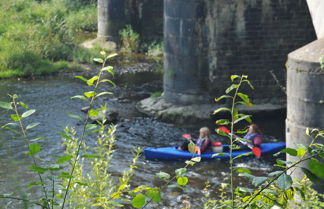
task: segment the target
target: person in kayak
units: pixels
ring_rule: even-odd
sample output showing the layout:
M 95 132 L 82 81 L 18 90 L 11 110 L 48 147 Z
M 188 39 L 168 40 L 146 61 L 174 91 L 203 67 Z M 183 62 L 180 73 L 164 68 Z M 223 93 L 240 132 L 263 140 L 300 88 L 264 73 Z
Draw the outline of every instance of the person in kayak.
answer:
M 179 150 L 188 151 L 188 147 L 190 143 L 194 143 L 196 146 L 196 151 L 199 155 L 206 151 L 209 147 L 211 141 L 210 138 L 210 132 L 209 128 L 205 127 L 201 127 L 199 131 L 199 138 L 195 141 L 192 140 L 190 135 L 188 135 L 187 140 L 179 147 L 178 148 Z
M 248 141 L 242 141 L 240 142 L 244 145 L 239 147 L 241 148 L 239 149 L 246 149 L 250 147 L 260 147 L 260 146 L 262 142 L 263 133 L 262 132 L 257 125 L 258 124 L 253 123 L 249 125 L 248 133 L 243 137 L 243 138 L 247 140 Z

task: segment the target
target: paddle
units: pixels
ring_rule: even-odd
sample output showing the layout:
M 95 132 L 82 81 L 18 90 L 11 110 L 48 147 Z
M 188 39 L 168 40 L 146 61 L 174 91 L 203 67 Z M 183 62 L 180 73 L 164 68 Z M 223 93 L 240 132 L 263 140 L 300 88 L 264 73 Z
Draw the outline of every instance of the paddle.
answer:
M 255 146 L 251 147 L 252 146 L 248 146 L 252 151 L 253 154 L 258 158 L 262 157 L 261 156 L 261 152 L 262 152 L 260 148 Z M 218 129 L 230 135 L 233 135 L 235 137 L 240 138 L 234 134 L 231 133 L 230 130 L 223 126 L 219 127 Z M 240 140 L 238 140 L 242 143 L 244 143 Z
M 190 143 L 188 145 L 188 151 L 192 153 L 193 154 L 197 152 L 198 150 L 197 151 L 197 146 L 195 144 L 192 140 L 192 138 L 190 134 L 182 134 L 182 137 L 190 141 Z

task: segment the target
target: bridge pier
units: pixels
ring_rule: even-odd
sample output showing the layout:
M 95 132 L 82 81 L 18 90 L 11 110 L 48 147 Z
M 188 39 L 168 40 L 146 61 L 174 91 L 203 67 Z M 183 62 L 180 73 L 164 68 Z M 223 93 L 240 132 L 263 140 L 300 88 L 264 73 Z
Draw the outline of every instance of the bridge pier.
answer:
M 296 144 L 302 144 L 308 146 L 313 139 L 305 134 L 307 128 L 312 129 L 316 128 L 324 131 L 324 69 L 321 69 L 320 62 L 321 57 L 324 55 L 324 38 L 315 41 L 290 53 L 288 56 L 287 67 L 287 108 L 286 131 L 286 137 L 287 147 L 293 148 L 297 148 Z M 305 175 L 303 173 L 299 168 L 293 173 L 293 177 L 301 178 Z M 297 160 L 293 157 L 287 154 L 287 160 L 290 161 Z M 319 140 L 315 143 L 324 143 L 324 139 Z M 301 167 L 307 167 L 307 162 L 305 161 Z

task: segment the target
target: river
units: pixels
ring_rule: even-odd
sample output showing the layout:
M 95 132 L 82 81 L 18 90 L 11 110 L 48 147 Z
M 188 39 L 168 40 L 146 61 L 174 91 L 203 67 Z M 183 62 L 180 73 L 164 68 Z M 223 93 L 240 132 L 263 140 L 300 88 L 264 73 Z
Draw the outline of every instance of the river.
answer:
M 117 123 L 117 137 L 116 151 L 112 163 L 112 172 L 118 176 L 122 170 L 128 168 L 132 158 L 132 150 L 136 147 L 160 147 L 181 144 L 181 134 L 189 133 L 197 137 L 199 128 L 203 124 L 169 124 L 146 116 L 136 111 L 135 103 L 157 91 L 161 91 L 162 85 L 160 77 L 143 73 L 141 77 L 147 77 L 142 80 L 137 78 L 117 79 L 118 87 L 106 87 L 115 94 L 100 101 L 119 111 L 120 117 Z M 54 156 L 62 153 L 61 138 L 56 132 L 63 130 L 65 126 L 75 126 L 78 131 L 80 125 L 73 119 L 66 116 L 66 112 L 82 115 L 81 109 L 85 104 L 69 97 L 80 94 L 89 88 L 81 81 L 68 74 L 61 74 L 56 76 L 52 76 L 36 79 L 18 79 L 0 80 L 0 101 L 10 101 L 8 94 L 19 94 L 20 100 L 29 105 L 30 109 L 38 110 L 27 122 L 38 122 L 42 123 L 30 132 L 31 137 L 47 137 L 41 142 L 42 148 L 39 158 L 48 163 L 55 161 Z M 207 179 L 211 184 L 212 197 L 216 197 L 220 183 L 229 181 L 229 163 L 225 160 L 216 160 L 214 161 L 202 162 L 188 169 L 189 183 L 182 192 L 179 188 L 168 188 L 162 191 L 162 202 L 158 205 L 151 205 L 147 208 L 180 208 L 180 198 L 189 198 L 193 208 L 202 208 L 202 200 L 204 183 Z M 0 193 L 9 193 L 14 191 L 19 196 L 25 190 L 24 185 L 35 179 L 34 174 L 26 168 L 29 158 L 23 153 L 27 150 L 22 139 L 0 129 Z M 183 161 L 149 161 L 142 156 L 138 163 L 138 167 L 132 180 L 133 185 L 145 184 L 151 186 L 159 186 L 164 184 L 154 176 L 156 172 L 164 171 L 173 174 L 174 170 L 185 165 Z M 284 141 L 284 116 L 280 115 L 270 119 L 256 118 L 266 134 Z M 248 167 L 257 175 L 265 174 L 275 169 L 272 165 L 273 161 L 269 158 L 259 160 L 251 157 L 247 160 L 238 160 L 234 166 Z M 0 208 L 19 208 L 23 205 L 1 199 Z M 0 109 L 0 126 L 9 121 L 8 112 Z M 206 123 L 213 129 L 213 120 Z M 236 183 L 245 185 L 241 179 L 237 179 Z M 87 139 L 89 144 L 93 143 L 94 139 Z

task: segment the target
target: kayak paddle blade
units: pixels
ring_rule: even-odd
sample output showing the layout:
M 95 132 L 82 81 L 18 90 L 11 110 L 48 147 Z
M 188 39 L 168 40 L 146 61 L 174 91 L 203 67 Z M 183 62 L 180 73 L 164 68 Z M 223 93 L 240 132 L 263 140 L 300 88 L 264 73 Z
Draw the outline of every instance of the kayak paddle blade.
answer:
M 261 156 L 261 149 L 258 147 L 253 147 L 252 150 L 252 152 L 259 160 Z

